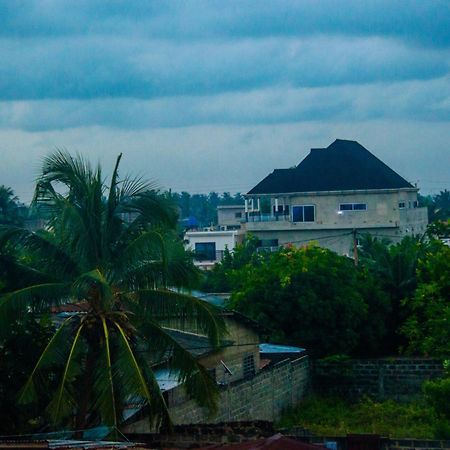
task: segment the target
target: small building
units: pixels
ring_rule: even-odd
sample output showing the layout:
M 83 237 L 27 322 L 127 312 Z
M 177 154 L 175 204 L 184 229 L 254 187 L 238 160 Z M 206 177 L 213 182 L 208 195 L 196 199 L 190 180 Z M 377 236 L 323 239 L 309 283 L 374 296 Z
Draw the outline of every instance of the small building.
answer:
M 185 233 L 184 238 L 185 248 L 190 251 L 194 252 L 194 264 L 200 268 L 207 270 L 212 268 L 215 264 L 223 259 L 225 248 L 232 252 L 238 243 L 242 243 L 244 236 L 244 231 L 237 229 L 230 230 L 215 230 L 193 231 L 189 231 Z
M 428 221 L 427 208 L 419 208 L 417 196 L 418 188 L 404 179 L 356 141 L 338 139 L 326 148 L 311 149 L 310 153 L 294 168 L 275 170 L 249 191 L 245 196 L 245 215 L 243 227 L 247 233 L 251 233 L 259 239 L 261 247 L 274 248 L 291 244 L 300 246 L 312 242 L 349 256 L 358 236 L 368 233 L 398 242 L 405 236 L 421 235 L 425 232 Z
M 192 399 L 188 397 L 183 386 L 178 382 L 177 375 L 170 372 L 163 364 L 155 368 L 154 373 L 166 400 L 171 418 L 175 425 L 210 423 L 219 423 L 227 421 L 256 420 L 277 420 L 284 409 L 295 404 L 303 398 L 309 386 L 309 364 L 308 357 L 304 351 L 293 351 L 293 347 L 268 346 L 276 355 L 273 362 L 268 351 L 262 356 L 259 336 L 262 330 L 257 323 L 237 312 L 223 310 L 223 315 L 227 325 L 228 333 L 220 348 L 216 349 L 211 347 L 207 338 L 195 330 L 186 331 L 170 330 L 171 336 L 194 356 L 208 371 L 218 385 L 219 393 L 218 407 L 215 415 L 211 416 L 210 412 L 201 407 Z M 128 418 L 121 428 L 123 433 L 147 433 L 152 432 L 145 412 L 135 409 L 130 405 L 124 416 Z M 280 354 L 287 350 L 284 359 Z

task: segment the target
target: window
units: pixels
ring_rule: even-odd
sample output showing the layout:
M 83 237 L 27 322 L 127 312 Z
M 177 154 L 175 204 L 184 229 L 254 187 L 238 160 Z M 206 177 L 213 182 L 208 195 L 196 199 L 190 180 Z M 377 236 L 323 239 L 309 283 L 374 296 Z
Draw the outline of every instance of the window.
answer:
M 293 206 L 292 209 L 292 221 L 295 222 L 314 222 L 315 220 L 315 206 L 313 205 L 302 205 L 300 206 Z
M 406 202 L 402 201 L 403 202 L 399 202 L 398 205 L 399 209 L 405 209 L 406 207 Z
M 413 208 L 418 208 L 419 205 L 417 200 L 413 202 Z
M 367 210 L 367 204 L 365 203 L 342 203 L 339 208 L 341 212 L 342 211 L 363 211 Z
M 257 245 L 257 247 L 277 247 L 279 246 L 278 239 L 264 239 L 262 240 L 258 240 Z
M 255 374 L 255 364 L 254 355 L 253 354 L 249 355 L 248 355 L 243 358 L 243 376 L 244 378 L 251 377 Z
M 235 218 L 239 219 L 237 218 L 242 218 L 242 212 L 236 212 L 235 214 Z
M 205 243 L 195 243 L 195 259 L 199 261 L 203 261 L 205 260 L 212 261 L 216 260 L 216 246 L 215 242 L 209 242 Z

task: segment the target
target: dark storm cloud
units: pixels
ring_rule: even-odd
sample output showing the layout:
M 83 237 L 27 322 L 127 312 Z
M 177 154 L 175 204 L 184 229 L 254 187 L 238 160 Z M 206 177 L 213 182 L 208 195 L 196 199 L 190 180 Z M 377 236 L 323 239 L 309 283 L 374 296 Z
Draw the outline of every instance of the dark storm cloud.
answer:
M 447 0 L 405 0 L 401 1 L 383 0 L 348 0 L 344 1 L 326 0 L 305 0 L 296 2 L 289 0 L 268 1 L 254 0 L 229 0 L 175 1 L 163 0 L 159 1 L 75 0 L 10 0 L 2 3 L 0 11 L 0 33 L 7 36 L 45 36 L 99 34 L 136 34 L 165 39 L 197 39 L 276 36 L 308 36 L 318 34 L 332 34 L 358 36 L 389 36 L 429 46 L 450 46 L 450 41 L 450 6 Z
M 445 120 L 449 113 L 450 29 L 450 1 L 334 0 L 276 1 L 246 0 L 212 1 L 183 1 L 11 0 L 0 3 L 0 127 L 33 130 L 60 129 L 94 125 L 136 129 L 151 127 L 181 127 L 202 124 L 263 124 L 335 119 L 352 121 L 385 118 L 431 121 Z
M 436 78 L 444 76 L 449 71 L 449 52 L 435 49 L 410 48 L 401 43 L 389 42 L 381 38 L 362 38 L 358 39 L 318 37 L 314 39 L 274 38 L 235 41 L 176 43 L 169 41 L 157 41 L 138 38 L 97 37 L 43 38 L 31 40 L 0 39 L 0 53 L 7 63 L 0 65 L 0 100 L 29 99 L 87 99 L 111 97 L 150 98 L 185 95 L 207 95 L 233 91 L 243 91 L 272 86 L 311 87 Z

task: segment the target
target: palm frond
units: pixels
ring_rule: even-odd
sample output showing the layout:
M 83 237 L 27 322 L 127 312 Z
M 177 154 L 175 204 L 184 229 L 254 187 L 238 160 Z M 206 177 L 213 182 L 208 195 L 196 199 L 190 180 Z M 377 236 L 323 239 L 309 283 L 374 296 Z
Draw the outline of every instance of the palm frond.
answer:
M 22 288 L 5 294 L 0 296 L 0 335 L 6 331 L 8 326 L 8 322 L 21 317 L 31 311 L 38 312 L 45 310 L 52 306 L 60 304 L 69 299 L 69 293 L 70 285 L 66 283 L 45 283 Z
M 130 199 L 136 196 L 144 193 L 148 191 L 157 189 L 155 183 L 146 180 L 141 177 L 134 177 L 126 176 L 121 182 L 121 187 L 119 191 L 119 196 L 120 202 L 125 202 Z
M 136 317 L 146 320 L 156 320 L 160 323 L 170 325 L 174 328 L 192 330 L 194 327 L 199 333 L 204 334 L 208 337 L 212 345 L 217 347 L 220 343 L 221 339 L 226 333 L 226 326 L 220 309 L 200 299 L 184 294 L 162 289 L 148 289 L 134 292 L 133 295 L 137 302 L 135 307 Z M 132 303 L 129 307 L 133 307 Z
M 170 355 L 168 365 L 171 371 L 177 374 L 179 382 L 183 383 L 189 396 L 197 401 L 200 405 L 208 408 L 211 413 L 215 412 L 217 408 L 218 389 L 215 382 L 207 371 L 188 350 L 184 348 L 163 328 L 157 323 L 148 319 L 139 327 L 139 331 L 151 348 L 154 348 L 166 355 Z
M 81 274 L 74 282 L 72 286 L 72 295 L 79 300 L 87 300 L 90 302 L 99 302 L 97 306 L 104 308 L 109 304 L 111 306 L 112 294 L 112 290 L 110 285 L 99 269 L 94 269 L 94 270 Z M 98 295 L 93 299 L 93 290 Z
M 71 331 L 69 326 L 75 318 L 72 316 L 65 320 L 53 335 L 43 351 L 40 355 L 39 358 L 21 391 L 18 399 L 19 403 L 30 403 L 36 399 L 40 381 L 42 385 L 42 377 L 40 377 L 40 373 L 52 366 L 56 366 L 64 361 L 67 346 L 69 341 L 68 338 Z
M 166 198 L 162 196 L 156 191 L 145 191 L 132 197 L 126 202 L 124 202 L 122 208 L 124 212 L 138 214 L 134 221 L 138 224 L 151 225 L 155 226 L 160 225 L 172 227 L 176 225 L 177 214 L 175 206 Z
M 70 350 L 65 363 L 64 370 L 57 393 L 53 400 L 50 404 L 49 407 L 54 423 L 56 424 L 60 421 L 61 417 L 72 413 L 75 408 L 77 403 L 73 396 L 67 387 L 74 378 L 79 372 L 79 367 L 77 364 L 75 356 L 80 340 L 80 336 L 84 326 L 84 322 L 81 322 L 78 326 L 73 340 L 71 344 Z
M 113 377 L 113 371 L 111 351 L 111 340 L 107 322 L 104 316 L 102 319 L 103 336 L 101 348 L 102 355 L 97 364 L 95 373 L 93 409 L 99 412 L 103 423 L 109 426 L 117 426 L 117 402 L 116 398 Z
M 119 380 L 117 384 L 121 385 L 122 391 L 127 393 L 129 401 L 137 405 L 146 406 L 149 410 L 149 417 L 150 421 L 158 425 L 162 422 L 170 425 L 171 422 L 166 403 L 162 395 L 157 382 L 151 370 L 146 370 L 144 361 L 136 354 L 133 351 L 128 338 L 123 328 L 118 322 L 114 322 L 119 332 L 118 347 L 119 352 L 116 361 L 116 368 L 115 372 L 116 376 Z

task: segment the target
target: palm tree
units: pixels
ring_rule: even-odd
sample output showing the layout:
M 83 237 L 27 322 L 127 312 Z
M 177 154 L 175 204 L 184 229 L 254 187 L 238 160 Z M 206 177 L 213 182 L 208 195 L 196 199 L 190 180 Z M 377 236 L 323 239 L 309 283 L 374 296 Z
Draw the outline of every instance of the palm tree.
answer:
M 79 311 L 68 318 L 58 327 L 37 361 L 21 393 L 20 402 L 32 402 L 43 389 L 49 389 L 48 370 L 59 368 L 55 392 L 48 409 L 55 424 L 69 423 L 78 430 L 100 423 L 115 427 L 121 423 L 124 403 L 131 401 L 147 407 L 153 424 L 170 423 L 167 407 L 152 370 L 152 363 L 168 357 L 170 368 L 185 386 L 188 393 L 202 405 L 214 408 L 216 385 L 204 368 L 171 337 L 164 326 L 195 327 L 217 347 L 224 332 L 224 323 L 214 306 L 168 288 L 188 285 L 196 271 L 175 236 L 176 214 L 166 198 L 140 178 L 119 178 L 118 171 L 121 155 L 117 159 L 109 186 L 105 185 L 100 167 L 93 168 L 82 156 L 73 157 L 65 151 L 58 151 L 44 159 L 42 172 L 37 182 L 34 201 L 36 207 L 44 210 L 49 220 L 47 229 L 33 233 L 17 227 L 3 227 L 0 234 L 26 255 L 14 265 L 20 268 L 23 279 L 20 288 L 0 296 L 0 328 L 4 333 L 10 319 L 27 314 L 41 314 L 61 305 L 76 303 Z M 49 377 L 54 385 L 56 377 Z
M 0 185 L 0 224 L 18 224 L 18 197 L 14 195 L 14 191 L 11 188 L 4 185 Z

